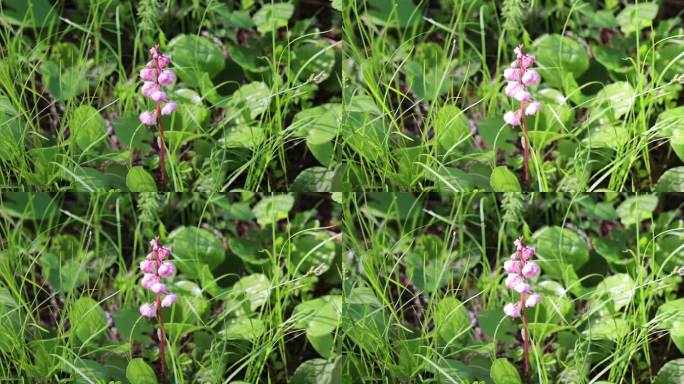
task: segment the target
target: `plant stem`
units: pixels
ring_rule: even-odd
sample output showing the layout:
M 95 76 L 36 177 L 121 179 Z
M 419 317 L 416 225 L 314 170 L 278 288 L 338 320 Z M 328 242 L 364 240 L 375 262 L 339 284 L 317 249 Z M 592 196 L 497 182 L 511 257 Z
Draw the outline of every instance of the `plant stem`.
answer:
M 525 306 L 525 297 L 524 292 L 521 296 L 521 302 L 520 300 L 521 308 L 521 312 L 523 323 L 523 340 L 524 344 L 523 357 L 523 371 L 526 383 L 529 382 L 529 338 L 528 325 Z
M 165 347 L 166 341 L 164 327 L 163 315 L 161 303 L 161 294 L 157 292 L 156 296 L 156 300 L 157 316 L 159 320 L 159 351 L 161 363 L 161 378 L 162 384 L 166 384 L 166 376 L 165 353 Z M 161 266 L 161 260 L 157 254 L 156 260 L 156 264 L 157 270 Z
M 159 131 L 159 153 L 161 172 L 161 180 L 162 188 L 166 186 L 165 158 L 164 130 L 162 121 L 160 104 L 161 103 L 157 102 L 156 109 L 156 113 L 158 117 Z

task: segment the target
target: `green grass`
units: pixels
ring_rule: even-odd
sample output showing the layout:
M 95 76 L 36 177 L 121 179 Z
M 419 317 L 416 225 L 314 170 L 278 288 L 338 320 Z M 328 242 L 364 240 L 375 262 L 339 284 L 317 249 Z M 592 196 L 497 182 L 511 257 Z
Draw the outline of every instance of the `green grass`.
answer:
M 489 368 L 496 359 L 507 359 L 522 376 L 522 343 L 519 336 L 520 320 L 512 322 L 503 315 L 503 305 L 515 298 L 504 285 L 503 261 L 512 253 L 514 239 L 522 235 L 547 262 L 532 289 L 545 297 L 536 311 L 530 311 L 532 382 L 623 383 L 651 383 L 664 363 L 682 356 L 663 328 L 664 315 L 656 310 L 665 302 L 681 296 L 681 249 L 671 248 L 664 243 L 682 237 L 681 200 L 667 202 L 663 195 L 651 225 L 621 225 L 622 221 L 634 212 L 615 214 L 624 198 L 615 196 L 557 194 L 524 195 L 462 194 L 364 194 L 350 195 L 344 210 L 345 240 L 350 251 L 349 280 L 344 287 L 347 304 L 342 324 L 343 340 L 348 354 L 346 375 L 364 382 L 427 382 L 444 383 L 521 381 L 493 381 L 495 369 Z M 589 259 L 578 268 L 565 269 L 556 275 L 549 266 L 567 265 L 577 248 L 561 247 L 562 254 L 548 254 L 555 244 L 569 241 L 562 236 L 575 238 L 585 250 L 593 243 Z M 538 243 L 539 229 L 556 225 L 568 230 L 545 245 Z M 611 238 L 617 243 L 614 248 L 596 250 L 599 241 Z M 604 233 L 601 225 L 617 225 L 611 233 Z M 627 285 L 616 284 L 624 278 Z

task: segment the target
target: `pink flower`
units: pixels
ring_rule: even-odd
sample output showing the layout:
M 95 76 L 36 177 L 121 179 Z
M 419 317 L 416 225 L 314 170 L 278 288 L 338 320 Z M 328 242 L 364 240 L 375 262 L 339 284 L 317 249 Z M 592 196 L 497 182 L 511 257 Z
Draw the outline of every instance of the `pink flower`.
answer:
M 141 286 L 146 289 L 150 289 L 153 285 L 158 283 L 159 282 L 159 278 L 156 274 L 152 273 L 148 274 L 149 273 L 146 273 L 141 280 Z
M 540 271 L 540 269 L 537 263 L 533 261 L 529 262 L 527 262 L 522 269 L 522 275 L 527 278 L 533 277 L 538 275 Z
M 517 292 L 521 294 L 523 294 L 531 292 L 530 287 L 530 285 L 521 281 L 512 288 Z
M 504 270 L 509 273 L 520 273 L 520 265 L 521 265 L 519 261 L 509 260 L 508 260 L 504 262 Z
M 143 86 L 141 88 L 141 94 L 146 97 L 150 97 L 152 93 L 153 93 L 159 90 L 159 86 L 154 82 L 144 82 Z
M 521 102 L 527 101 L 531 100 L 531 94 L 528 92 L 521 89 L 516 93 L 512 96 L 516 99 Z M 151 96 L 154 97 L 154 94 Z
M 534 255 L 534 249 L 529 247 L 524 247 L 521 253 L 522 253 L 522 257 L 524 261 L 530 260 Z
M 154 91 L 150 96 L 151 99 L 157 102 L 165 102 L 167 101 L 166 97 L 166 93 L 162 92 L 164 91 L 156 90 L 158 91 Z
M 140 76 L 144 81 L 148 82 L 152 82 L 155 80 L 156 74 L 156 70 L 152 68 L 145 68 L 140 71 Z
M 526 107 L 525 112 L 526 115 L 534 115 L 540 110 L 541 106 L 542 105 L 538 102 L 534 101 L 535 102 L 532 102 Z
M 527 70 L 526 70 L 522 77 L 522 83 L 526 86 L 530 86 L 535 85 L 540 82 L 540 77 L 537 71 L 533 69 L 529 69 Z
M 519 110 L 514 111 L 516 112 L 510 111 L 505 113 L 504 116 L 504 121 L 508 124 L 514 126 L 520 125 L 521 119 L 521 115 Z
M 152 284 L 149 289 L 153 292 L 157 294 L 164 293 L 166 292 L 166 287 L 163 283 L 157 282 L 153 284 Z
M 505 94 L 512 97 L 513 96 L 517 93 L 523 90 L 523 85 L 520 83 L 516 81 L 510 81 L 505 88 Z
M 161 110 L 161 114 L 164 115 L 169 115 L 175 111 L 176 109 L 176 103 L 174 102 L 168 102 Z
M 169 262 L 163 262 L 159 268 L 158 273 L 160 277 L 169 277 L 171 276 L 175 273 L 176 269 L 173 263 Z
M 158 64 L 160 68 L 163 68 L 170 64 L 170 57 L 162 54 L 157 57 Z
M 522 242 L 521 243 L 520 239 L 516 239 L 515 241 L 514 239 L 514 245 L 516 249 L 516 252 L 518 252 L 522 251 L 523 247 Z
M 526 299 L 525 304 L 526 307 L 533 307 L 537 305 L 542 299 L 542 297 L 538 294 L 534 293 L 536 294 L 532 294 Z
M 175 80 L 175 75 L 173 71 L 169 70 L 166 70 L 162 71 L 157 80 L 160 85 L 168 85 L 172 84 Z
M 162 300 L 161 305 L 163 307 L 169 307 L 175 303 L 176 301 L 176 295 L 174 294 L 169 294 Z
M 512 318 L 516 318 L 520 316 L 521 307 L 519 302 L 515 302 L 517 303 L 509 303 L 504 306 L 504 313 L 508 316 Z
M 534 64 L 535 60 L 534 56 L 528 55 L 523 55 L 522 60 L 522 65 L 523 69 L 527 69 L 528 68 L 532 65 Z
M 150 243 L 151 246 L 153 251 L 154 252 L 158 251 L 159 246 L 157 238 L 155 238 L 151 240 Z
M 155 304 L 149 303 L 144 303 L 139 308 L 141 315 L 146 317 L 151 318 L 155 317 L 156 313 L 156 308 Z
M 142 123 L 149 126 L 152 126 L 156 124 L 156 117 L 154 113 L 149 111 L 145 111 L 140 114 L 139 118 Z
M 520 80 L 520 70 L 518 69 L 513 68 L 509 68 L 504 70 L 504 78 L 509 81 L 516 81 Z
M 171 250 L 168 248 L 163 246 L 159 246 L 157 250 L 157 253 L 159 257 L 162 261 L 169 257 L 171 253 Z
M 155 271 L 155 262 L 150 260 L 145 260 L 140 263 L 140 268 L 144 273 L 149 274 L 153 274 Z
M 522 283 L 522 278 L 516 273 L 510 273 L 507 277 L 505 281 L 505 284 L 507 288 L 513 288 L 519 284 Z

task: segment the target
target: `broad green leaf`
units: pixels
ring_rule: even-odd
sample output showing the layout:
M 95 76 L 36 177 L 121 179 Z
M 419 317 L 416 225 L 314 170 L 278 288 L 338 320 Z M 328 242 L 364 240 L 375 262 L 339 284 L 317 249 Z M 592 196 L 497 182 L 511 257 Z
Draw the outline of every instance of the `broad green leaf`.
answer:
M 555 86 L 563 85 L 562 74 L 567 72 L 572 74 L 575 79 L 582 75 L 589 67 L 589 58 L 585 49 L 572 38 L 556 34 L 545 34 L 536 39 L 533 43 L 533 52 L 541 73 L 543 80 L 548 82 Z
M 318 336 L 330 333 L 337 329 L 339 321 L 341 317 L 342 305 L 342 297 L 338 295 L 328 295 L 302 302 L 296 306 L 292 315 L 292 319 L 295 319 L 295 327 L 307 330 L 307 333 L 314 336 Z
M 225 255 L 222 241 L 215 235 L 211 232 L 202 228 L 181 226 L 168 234 L 171 241 L 171 248 L 173 251 L 173 259 L 179 270 L 193 277 L 197 277 L 203 265 L 207 265 L 212 269 L 216 267 L 224 261 Z
M 661 368 L 657 375 L 653 384 L 682 384 L 684 376 L 684 357 L 679 359 L 669 361 Z
M 84 104 L 75 109 L 70 116 L 69 121 L 69 126 L 71 137 L 71 141 L 77 145 L 81 150 L 85 150 L 95 142 L 103 138 L 106 134 L 106 126 L 104 120 L 96 109 L 89 105 Z
M 601 124 L 589 130 L 587 137 L 583 138 L 583 143 L 592 148 L 609 148 L 615 150 L 617 150 L 629 142 L 629 128 L 621 124 L 617 125 Z
M 147 334 L 152 333 L 154 329 L 150 322 L 142 319 L 138 307 L 131 307 L 116 311 L 112 316 L 114 325 L 121 336 L 126 340 L 136 340 L 144 343 L 152 341 Z
M 271 283 L 265 275 L 261 274 L 254 274 L 240 278 L 238 282 L 234 284 L 231 293 L 231 297 L 235 302 L 238 307 L 237 309 L 243 308 L 242 313 L 249 313 L 254 311 L 264 304 L 269 299 L 271 288 Z
M 389 219 L 394 219 L 403 220 L 414 217 L 421 212 L 422 205 L 418 199 L 411 193 L 406 192 L 390 193 L 371 192 L 366 194 L 368 199 L 365 208 L 366 215 L 381 217 Z
M 339 357 L 331 362 L 320 358 L 305 361 L 298 366 L 290 380 L 291 384 L 342 384 L 342 367 L 341 360 Z
M 341 104 L 323 104 L 318 106 L 300 111 L 295 116 L 290 127 L 294 129 L 295 135 L 306 138 L 307 142 L 316 145 L 329 142 L 337 136 L 340 127 L 342 116 L 342 108 Z
M 126 177 L 126 184 L 131 192 L 156 192 L 157 188 L 156 183 L 153 177 L 141 166 L 137 166 L 130 168 Z
M 0 6 L 0 18 L 10 24 L 32 28 L 40 28 L 50 26 L 58 21 L 58 11 L 59 7 L 51 4 L 49 0 L 3 0 L 2 8 Z
M 321 167 L 311 167 L 301 171 L 297 176 L 291 186 L 291 190 L 295 192 L 330 192 L 334 190 L 336 171 Z
M 52 253 L 47 253 L 40 257 L 41 266 L 43 267 L 43 274 L 47 276 L 47 281 L 56 292 L 68 293 L 81 286 L 88 280 L 88 274 L 81 262 L 75 259 L 60 259 Z
M 500 358 L 495 360 L 491 367 L 490 372 L 490 376 L 494 383 L 495 384 L 521 384 L 522 382 L 519 373 L 513 364 L 510 363 L 506 358 Z
M 218 333 L 222 338 L 229 339 L 234 339 L 252 341 L 260 337 L 264 334 L 265 328 L 264 321 L 257 318 L 250 318 L 242 316 L 236 319 L 232 319 L 227 322 L 223 330 Z
M 670 330 L 670 335 L 673 342 L 677 347 L 681 353 L 684 353 L 684 321 L 680 320 L 674 321 L 671 329 Z
M 193 85 L 200 85 L 201 73 L 206 73 L 212 78 L 223 69 L 225 64 L 225 59 L 221 47 L 208 38 L 203 36 L 182 34 L 173 38 L 169 43 L 169 54 L 172 59 L 172 64 L 178 75 L 182 80 Z
M 11 162 L 21 157 L 25 150 L 24 145 L 24 140 L 27 132 L 24 124 L 15 108 L 12 106 L 7 97 L 0 96 L 0 161 Z
M 459 300 L 452 296 L 447 296 L 438 302 L 434 308 L 434 312 L 432 317 L 434 321 L 434 331 L 440 338 L 444 345 L 451 345 L 455 342 L 462 339 L 467 335 L 471 328 L 471 322 L 470 317 L 464 305 Z
M 629 304 L 633 297 L 635 292 L 635 283 L 628 274 L 617 274 L 615 275 L 606 277 L 596 288 L 597 306 L 602 307 L 608 305 L 611 310 L 617 311 Z M 608 297 L 609 301 L 604 300 Z
M 680 160 L 684 161 L 684 128 L 678 128 L 673 131 L 672 136 L 670 139 L 670 143 L 672 148 Z
M 257 30 L 262 34 L 275 31 L 279 28 L 287 26 L 288 22 L 294 11 L 294 6 L 289 3 L 286 2 L 282 3 L 264 4 L 252 17 L 254 23 L 257 27 Z
M 299 75 L 298 79 L 303 82 L 311 79 L 316 83 L 320 83 L 329 78 L 335 64 L 335 50 L 329 41 L 320 40 L 306 41 L 295 47 L 292 53 L 292 58 L 291 71 Z
M 622 202 L 617 208 L 618 214 L 623 225 L 627 226 L 633 224 L 639 223 L 644 220 L 651 218 L 654 210 L 655 210 L 658 204 L 658 195 L 639 195 L 629 197 Z
M 635 92 L 631 85 L 627 82 L 617 82 L 608 85 L 601 90 L 596 96 L 595 103 L 597 110 L 595 113 L 607 116 L 607 120 L 610 121 L 617 119 L 628 113 L 635 101 Z
M 157 378 L 155 373 L 153 369 L 141 358 L 131 359 L 126 369 L 126 377 L 130 382 L 132 384 L 157 384 Z
M 588 325 L 586 330 L 582 333 L 592 339 L 617 341 L 625 337 L 629 331 L 629 326 L 626 320 L 621 318 L 612 318 L 606 317 Z
M 105 330 L 107 326 L 107 320 L 104 312 L 95 300 L 89 297 L 84 296 L 75 301 L 71 306 L 68 315 L 71 326 L 71 331 L 81 342 L 85 342 L 95 335 Z
M 657 324 L 658 328 L 663 329 L 670 329 L 673 325 L 675 321 L 684 322 L 684 298 L 679 298 L 681 299 L 671 300 L 666 302 L 659 307 L 656 313 L 656 318 L 659 319 Z
M 273 224 L 287 217 L 294 204 L 294 196 L 287 194 L 283 194 L 279 195 L 274 195 L 266 197 L 259 201 L 253 208 L 253 212 L 260 226 L 264 227 L 269 224 Z
M 658 4 L 656 3 L 643 2 L 636 4 L 628 4 L 617 16 L 617 20 L 623 33 L 628 34 L 632 32 L 636 32 L 651 25 L 658 12 Z
M 495 192 L 521 192 L 521 187 L 519 182 L 517 178 L 514 173 L 510 171 L 507 167 L 503 166 L 499 166 L 494 168 L 490 177 L 490 184 L 492 188 Z
M 266 134 L 263 128 L 258 126 L 238 125 L 228 130 L 221 141 L 227 148 L 244 148 L 252 150 L 257 148 L 264 141 Z
M 566 265 L 570 266 L 576 271 L 589 260 L 589 250 L 585 241 L 577 234 L 571 230 L 556 226 L 546 226 L 536 231 L 533 235 L 533 241 L 539 262 L 543 272 L 555 278 L 562 278 Z
M 40 64 L 39 70 L 44 77 L 44 81 L 48 90 L 56 100 L 68 101 L 85 92 L 88 86 L 88 82 L 86 76 L 86 69 L 78 66 L 63 68 L 59 68 L 58 64 L 50 60 L 47 60 Z
M 262 82 L 253 82 L 242 86 L 231 96 L 229 106 L 241 112 L 247 118 L 243 120 L 249 122 L 254 119 L 266 110 L 269 105 L 271 96 L 270 91 L 266 84 Z
M 302 233 L 293 240 L 291 255 L 292 270 L 303 274 L 307 273 L 311 270 L 315 269 L 319 274 L 327 271 L 334 259 L 335 255 L 335 242 L 331 236 L 336 236 L 324 231 Z
M 416 7 L 412 0 L 397 0 L 393 1 L 379 0 L 369 0 L 367 3 L 367 11 L 364 15 L 369 22 L 382 26 L 400 28 L 408 27 L 420 21 L 423 13 Z
M 659 114 L 655 124 L 652 128 L 659 136 L 667 138 L 671 137 L 673 133 L 676 129 L 684 129 L 684 106 L 673 108 L 669 108 Z
M 151 141 L 153 138 L 152 130 L 148 129 L 145 125 L 141 124 L 138 118 L 134 117 L 122 117 L 113 121 L 112 125 L 115 133 L 120 142 L 128 147 L 139 149 L 144 152 L 151 150 L 150 144 L 145 143 L 145 141 Z

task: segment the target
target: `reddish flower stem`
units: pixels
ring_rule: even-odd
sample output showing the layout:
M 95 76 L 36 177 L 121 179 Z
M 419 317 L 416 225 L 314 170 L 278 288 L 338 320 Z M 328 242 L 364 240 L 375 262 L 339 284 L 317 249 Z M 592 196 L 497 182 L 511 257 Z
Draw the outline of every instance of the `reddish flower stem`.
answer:
M 159 321 L 159 350 L 161 365 L 161 380 L 163 384 L 167 383 L 166 382 L 166 373 L 165 352 L 165 348 L 166 340 L 165 336 L 163 315 L 161 303 L 161 294 L 157 293 L 156 296 L 156 300 L 157 314 Z M 157 268 L 158 270 L 162 262 L 161 261 L 158 255 L 156 260 Z

